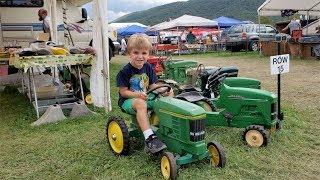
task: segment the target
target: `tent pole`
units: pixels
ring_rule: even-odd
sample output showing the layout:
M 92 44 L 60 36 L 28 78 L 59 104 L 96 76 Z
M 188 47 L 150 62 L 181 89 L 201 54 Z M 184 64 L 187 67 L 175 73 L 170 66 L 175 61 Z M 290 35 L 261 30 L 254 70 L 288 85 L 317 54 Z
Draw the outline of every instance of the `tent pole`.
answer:
M 259 39 L 259 55 L 261 58 L 262 54 L 261 43 L 260 32 L 261 20 L 260 11 L 258 11 L 258 17 L 259 29 L 258 27 L 259 31 L 259 35 L 258 33 Z
M 0 45 L 1 43 L 0 47 L 3 46 L 4 46 L 3 34 L 2 25 L 1 12 L 0 10 Z
M 180 44 L 179 35 L 178 38 L 178 54 L 180 57 Z M 177 27 L 177 35 L 179 32 L 179 27 Z
M 309 30 L 308 26 L 309 22 L 308 24 L 309 20 L 309 9 L 307 12 L 307 16 L 306 20 L 307 18 L 306 31 L 306 35 L 310 34 L 308 32 L 308 28 Z M 301 28 L 302 28 L 302 27 L 301 26 Z

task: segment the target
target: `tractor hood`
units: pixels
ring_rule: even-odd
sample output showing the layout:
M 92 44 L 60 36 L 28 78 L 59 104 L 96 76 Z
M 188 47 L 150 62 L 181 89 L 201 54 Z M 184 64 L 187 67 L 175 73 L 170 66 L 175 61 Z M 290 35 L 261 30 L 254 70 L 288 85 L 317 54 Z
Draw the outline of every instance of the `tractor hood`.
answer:
M 163 97 L 155 101 L 154 106 L 154 110 L 161 113 L 165 113 L 170 114 L 174 116 L 179 116 L 182 118 L 191 119 L 195 119 L 204 118 L 205 116 L 205 110 L 201 107 L 192 103 L 187 102 L 185 101 L 170 97 Z
M 230 99 L 244 99 L 242 98 L 258 99 L 265 100 L 273 102 L 277 97 L 274 93 L 265 90 L 249 88 L 234 87 L 230 87 L 224 84 L 222 87 L 223 90 L 220 92 L 224 94 L 225 95 L 220 94 L 225 97 L 226 97 Z

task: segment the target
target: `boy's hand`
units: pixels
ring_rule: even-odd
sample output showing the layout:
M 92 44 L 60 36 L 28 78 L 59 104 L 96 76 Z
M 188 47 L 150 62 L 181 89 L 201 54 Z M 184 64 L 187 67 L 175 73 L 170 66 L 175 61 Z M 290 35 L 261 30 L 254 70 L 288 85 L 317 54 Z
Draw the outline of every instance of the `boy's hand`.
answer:
M 171 88 L 172 89 L 168 92 L 163 93 L 162 95 L 164 96 L 168 96 L 173 97 L 174 95 L 173 89 Z
M 142 100 L 147 100 L 147 95 L 143 92 L 137 92 L 136 97 L 137 98 L 144 99 Z

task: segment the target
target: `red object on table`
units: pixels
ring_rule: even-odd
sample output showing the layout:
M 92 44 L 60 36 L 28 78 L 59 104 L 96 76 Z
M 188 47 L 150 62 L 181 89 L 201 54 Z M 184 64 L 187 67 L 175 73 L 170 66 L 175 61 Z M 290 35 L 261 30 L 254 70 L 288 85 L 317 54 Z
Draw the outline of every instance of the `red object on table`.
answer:
M 149 64 L 150 63 L 153 67 L 154 71 L 155 71 L 156 75 L 161 75 L 163 72 L 164 68 L 162 62 L 166 60 L 168 58 L 164 56 L 149 56 L 147 60 Z
M 297 42 L 299 38 L 303 37 L 302 36 L 302 30 L 293 30 L 291 35 L 293 39 Z
M 167 51 L 174 50 L 178 50 L 178 45 L 164 44 L 157 44 L 156 46 L 156 50 L 161 51 Z
M 4 76 L 8 75 L 8 65 L 0 65 L 0 76 Z

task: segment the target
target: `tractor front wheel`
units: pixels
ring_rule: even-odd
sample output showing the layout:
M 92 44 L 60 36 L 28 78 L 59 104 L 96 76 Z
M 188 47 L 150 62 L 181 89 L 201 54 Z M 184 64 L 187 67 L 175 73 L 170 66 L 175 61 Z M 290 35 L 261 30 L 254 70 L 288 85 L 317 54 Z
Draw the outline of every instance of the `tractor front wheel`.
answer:
M 166 180 L 170 179 L 172 180 L 176 179 L 177 175 L 177 168 L 176 159 L 175 159 L 173 154 L 169 152 L 164 152 L 161 158 L 161 171 L 163 176 Z
M 207 144 L 207 148 L 209 152 L 210 158 L 210 162 L 212 166 L 217 167 L 221 167 L 221 168 L 225 166 L 226 162 L 226 157 L 225 152 L 220 144 L 216 142 L 210 142 Z
M 93 101 L 91 93 L 87 93 L 85 96 L 85 103 L 87 104 L 91 104 L 89 105 L 93 104 Z
M 269 134 L 267 130 L 262 126 L 256 125 L 250 125 L 244 130 L 243 135 L 243 140 L 249 145 L 247 146 L 254 147 L 258 147 L 265 146 L 268 144 L 269 138 Z
M 106 128 L 106 133 L 110 148 L 111 148 L 115 155 L 127 155 L 129 152 L 129 142 L 130 138 L 127 126 L 126 126 L 125 122 L 121 117 L 111 116 L 108 118 L 108 122 Z

